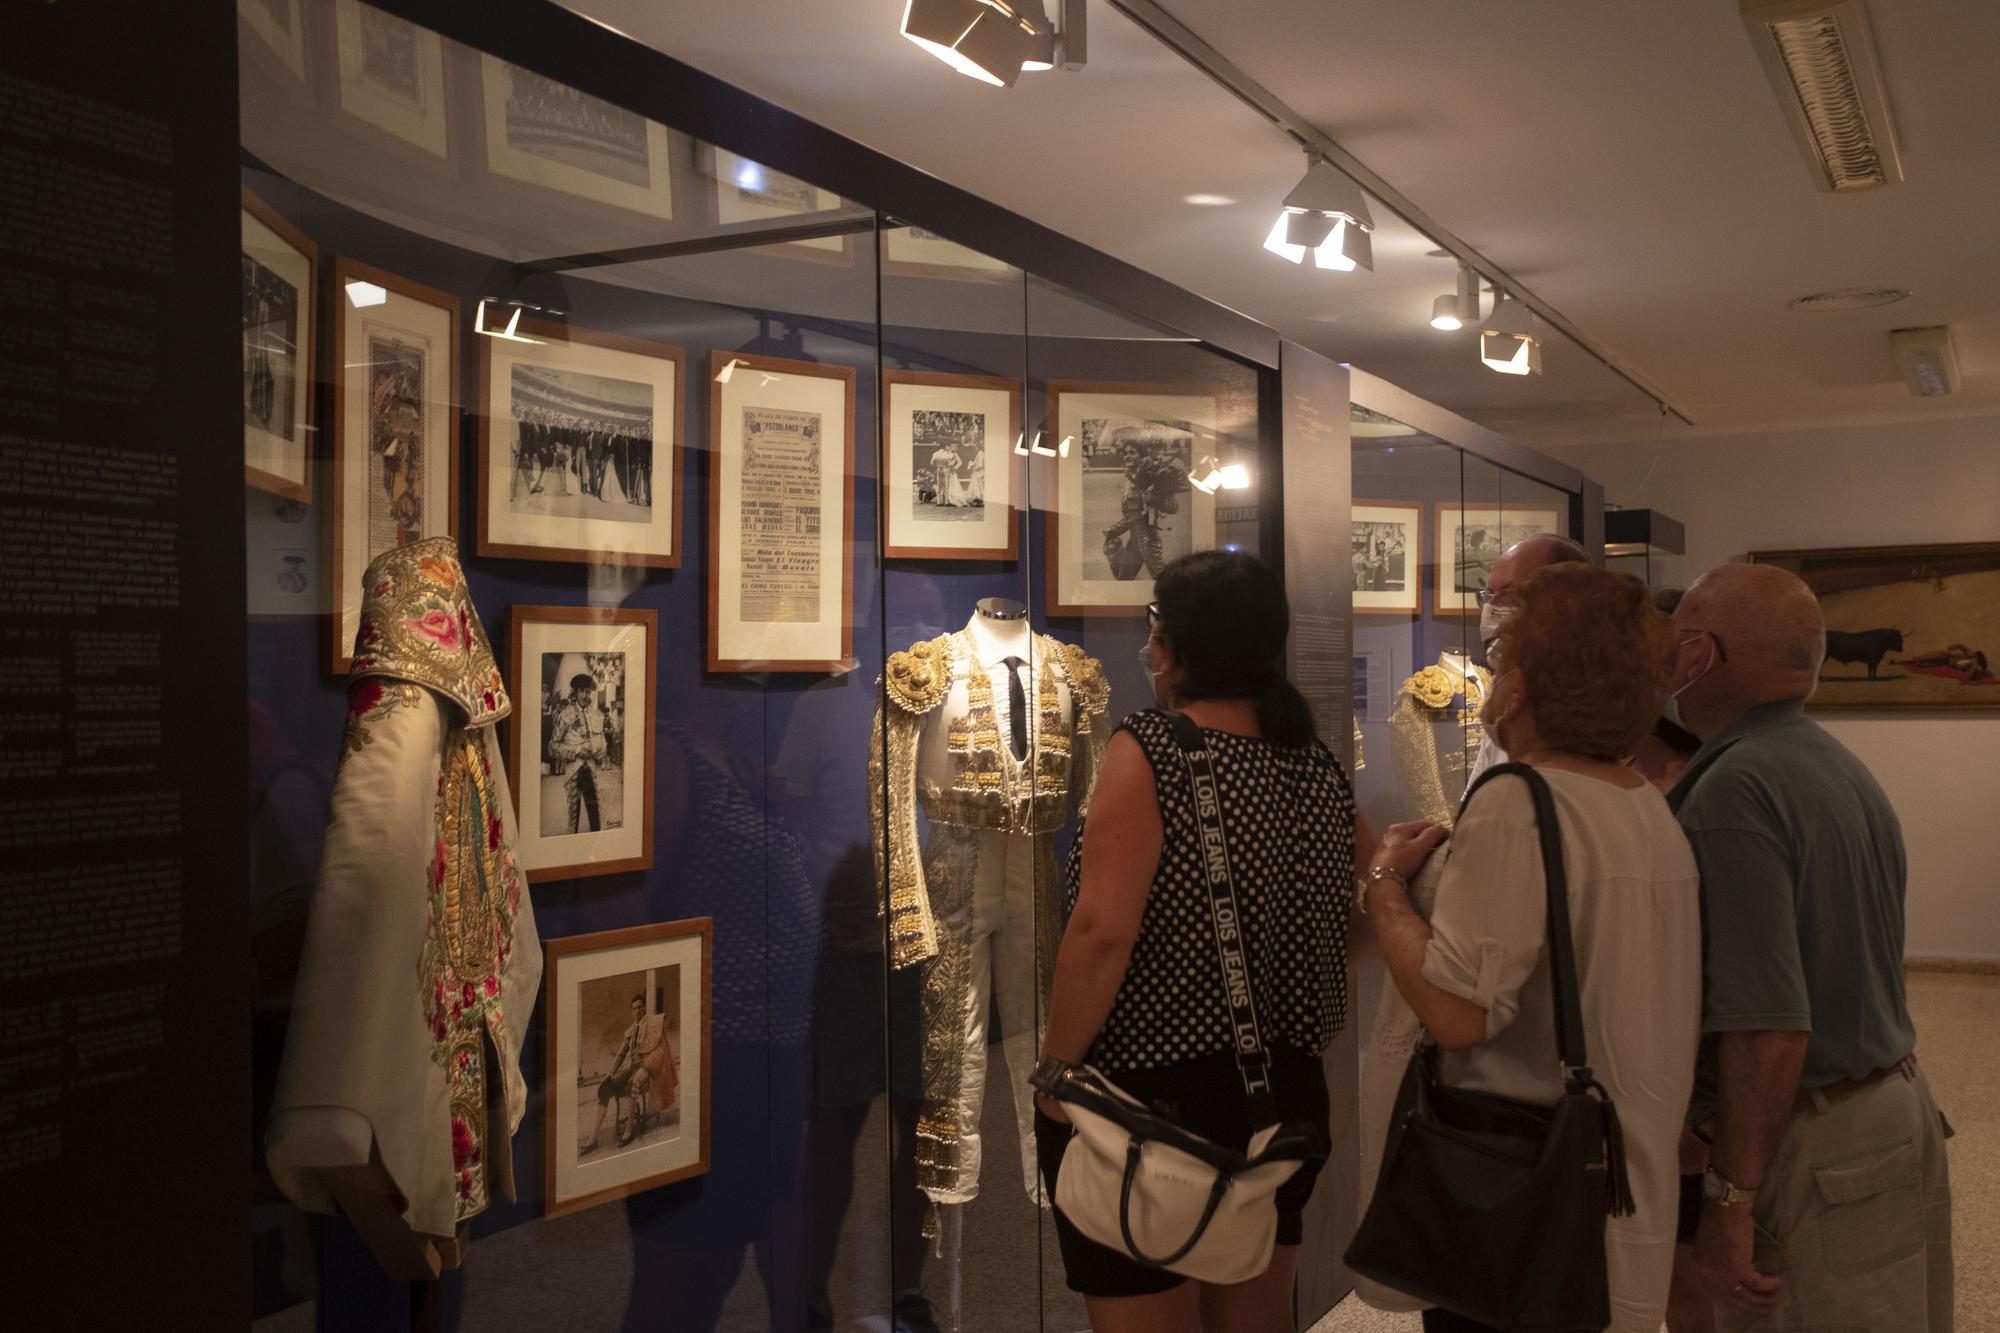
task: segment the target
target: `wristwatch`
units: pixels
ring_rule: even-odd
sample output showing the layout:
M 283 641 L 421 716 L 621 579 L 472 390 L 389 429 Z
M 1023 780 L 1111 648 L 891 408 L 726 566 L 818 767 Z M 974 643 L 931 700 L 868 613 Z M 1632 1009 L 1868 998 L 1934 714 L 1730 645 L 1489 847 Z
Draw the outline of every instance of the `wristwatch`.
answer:
M 1367 900 L 1369 892 L 1378 881 L 1393 881 L 1408 890 L 1408 879 L 1401 872 L 1390 866 L 1375 866 L 1356 876 L 1357 890 L 1355 901 L 1356 912 L 1364 916 L 1368 914 Z
M 1040 1091 L 1053 1095 L 1055 1086 L 1074 1066 L 1074 1062 L 1063 1060 L 1053 1057 L 1045 1056 L 1040 1059 L 1031 1073 L 1029 1080 L 1030 1085 Z
M 1721 1175 L 1711 1166 L 1705 1170 L 1703 1181 L 1703 1194 L 1706 1199 L 1724 1207 L 1740 1206 L 1754 1202 L 1757 1196 L 1757 1190 L 1738 1187 Z

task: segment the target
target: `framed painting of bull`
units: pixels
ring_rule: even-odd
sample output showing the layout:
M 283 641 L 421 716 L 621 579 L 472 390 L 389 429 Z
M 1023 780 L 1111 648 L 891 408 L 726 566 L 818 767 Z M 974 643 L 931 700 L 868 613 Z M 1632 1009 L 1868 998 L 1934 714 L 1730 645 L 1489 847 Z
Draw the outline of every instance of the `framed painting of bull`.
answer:
M 1827 624 L 1827 652 L 1811 710 L 2000 710 L 2000 543 L 1961 544 L 1752 552 L 1751 562 L 1777 565 L 1801 576 L 1818 598 Z

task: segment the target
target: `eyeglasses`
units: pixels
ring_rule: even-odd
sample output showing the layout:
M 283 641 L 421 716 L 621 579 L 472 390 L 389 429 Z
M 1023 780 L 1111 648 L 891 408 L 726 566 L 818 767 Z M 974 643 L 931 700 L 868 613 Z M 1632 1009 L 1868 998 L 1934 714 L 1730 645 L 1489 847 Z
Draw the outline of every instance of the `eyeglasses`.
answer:
M 1149 628 L 1157 625 L 1160 619 L 1160 610 L 1158 601 L 1147 603 L 1145 609 L 1148 620 Z
M 1677 647 L 1696 641 L 1705 635 L 1715 642 L 1718 662 L 1726 664 L 1728 660 L 1726 650 L 1721 640 L 1713 631 L 1702 629 L 1695 629 L 1682 634 L 1678 642 Z
M 1496 591 L 1485 588 L 1481 588 L 1475 592 L 1474 597 L 1476 604 L 1481 607 L 1491 604 L 1504 594 L 1504 590 Z

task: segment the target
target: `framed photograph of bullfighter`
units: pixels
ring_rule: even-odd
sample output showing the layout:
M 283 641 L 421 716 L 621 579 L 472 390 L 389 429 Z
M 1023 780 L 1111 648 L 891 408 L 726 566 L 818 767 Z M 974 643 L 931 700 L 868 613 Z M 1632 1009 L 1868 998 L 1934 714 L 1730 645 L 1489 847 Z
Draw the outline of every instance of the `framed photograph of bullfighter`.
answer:
M 1827 650 L 1810 710 L 2000 710 L 2000 543 L 1954 544 L 1752 552 L 1751 562 L 1777 565 L 1799 575 L 1817 595 L 1827 627 Z
M 707 1172 L 709 1168 L 712 920 L 702 917 L 545 941 L 546 1084 L 545 1215 L 562 1215 Z
M 1016 503 L 1017 443 L 1020 437 L 1020 384 L 1016 380 L 984 376 L 891 370 L 882 373 L 888 399 L 884 427 L 886 458 L 882 479 L 885 556 L 902 559 L 1013 561 L 1019 554 L 1020 525 Z

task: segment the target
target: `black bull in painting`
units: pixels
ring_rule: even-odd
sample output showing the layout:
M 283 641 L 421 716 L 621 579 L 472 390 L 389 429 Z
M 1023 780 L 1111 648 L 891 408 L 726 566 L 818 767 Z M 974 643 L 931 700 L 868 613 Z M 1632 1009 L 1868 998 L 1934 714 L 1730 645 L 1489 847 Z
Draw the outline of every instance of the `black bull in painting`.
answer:
M 1861 631 L 1840 631 L 1829 629 L 1826 633 L 1826 660 L 1830 662 L 1866 665 L 1869 680 L 1877 679 L 1878 668 L 1888 653 L 1904 651 L 1904 631 L 1893 628 L 1878 628 Z

